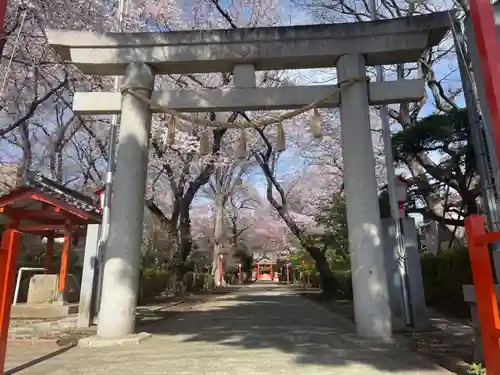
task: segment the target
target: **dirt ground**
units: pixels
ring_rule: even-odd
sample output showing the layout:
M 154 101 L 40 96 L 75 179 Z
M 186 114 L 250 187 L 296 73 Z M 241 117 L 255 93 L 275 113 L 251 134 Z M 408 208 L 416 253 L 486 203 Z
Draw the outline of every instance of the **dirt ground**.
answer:
M 429 309 L 430 327 L 424 330 L 419 330 L 409 329 L 404 332 L 397 333 L 395 337 L 412 350 L 424 356 L 435 363 L 451 371 L 461 375 L 469 375 L 470 366 L 473 362 L 473 342 L 474 338 L 472 326 L 468 320 L 449 317 L 439 313 L 432 309 Z M 344 316 L 354 321 L 354 310 L 352 301 L 341 299 L 326 299 L 317 289 L 301 290 L 299 294 L 321 305 L 331 311 Z

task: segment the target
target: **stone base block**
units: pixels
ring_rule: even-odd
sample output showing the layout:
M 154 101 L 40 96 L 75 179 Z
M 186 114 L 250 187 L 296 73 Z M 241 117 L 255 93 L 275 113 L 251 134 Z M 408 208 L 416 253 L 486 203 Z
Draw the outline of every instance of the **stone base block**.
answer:
M 78 304 L 54 304 L 48 303 L 46 304 L 20 304 L 12 306 L 11 314 L 11 318 L 26 319 L 46 319 L 61 318 L 66 317 L 69 315 L 78 313 Z
M 98 348 L 118 346 L 124 346 L 135 345 L 139 344 L 148 339 L 152 337 L 152 335 L 146 332 L 142 332 L 117 339 L 112 339 L 102 338 L 98 336 L 92 336 L 80 339 L 77 346 L 81 348 Z
M 472 326 L 474 331 L 473 352 L 473 356 L 474 362 L 484 362 L 484 356 L 481 337 L 481 328 L 479 322 L 478 312 L 477 307 L 475 293 L 474 289 L 474 285 L 463 285 L 463 289 L 464 301 L 469 303 L 470 307 L 471 314 Z M 500 284 L 494 285 L 497 298 L 497 304 L 500 296 Z
M 29 287 L 28 291 L 27 304 L 31 305 L 36 304 L 47 304 L 52 303 L 55 301 L 60 301 L 58 290 L 59 279 L 59 275 L 55 274 L 38 274 L 32 276 L 29 282 Z M 64 292 L 63 301 L 70 303 L 77 303 L 79 298 L 80 285 L 77 279 L 74 275 L 70 274 L 67 276 L 66 289 Z

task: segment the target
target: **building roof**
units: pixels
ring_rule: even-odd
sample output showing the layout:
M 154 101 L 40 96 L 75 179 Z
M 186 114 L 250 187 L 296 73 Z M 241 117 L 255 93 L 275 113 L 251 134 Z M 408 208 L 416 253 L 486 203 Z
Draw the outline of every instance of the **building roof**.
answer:
M 91 213 L 100 214 L 99 197 L 97 196 L 94 197 L 86 195 L 55 182 L 39 174 L 32 173 L 28 173 L 26 177 L 25 181 L 16 184 L 14 188 L 1 195 L 0 198 L 19 192 L 26 190 L 33 189 L 57 200 L 65 202 L 86 212 Z
M 22 182 L 18 180 L 14 187 L 7 191 L 0 192 L 0 226 L 14 224 L 15 228 L 25 233 L 44 235 L 51 233 L 56 236 L 63 235 L 65 230 L 70 226 L 77 230 L 83 231 L 85 226 L 89 224 L 98 224 L 102 220 L 98 197 L 88 196 L 72 189 L 68 188 L 41 175 L 30 172 Z

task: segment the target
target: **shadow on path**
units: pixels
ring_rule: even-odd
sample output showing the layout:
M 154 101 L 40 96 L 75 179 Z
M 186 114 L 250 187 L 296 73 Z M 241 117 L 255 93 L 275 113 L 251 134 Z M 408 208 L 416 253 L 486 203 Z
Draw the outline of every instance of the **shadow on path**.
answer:
M 326 312 L 323 308 L 291 292 L 287 292 L 282 289 L 273 291 L 255 288 L 241 289 L 240 293 L 223 297 L 195 308 L 191 311 L 176 314 L 168 313 L 171 319 L 149 326 L 147 331 L 157 336 L 170 336 L 183 343 L 210 343 L 227 347 L 227 355 L 233 349 L 261 350 L 266 349 L 275 349 L 292 355 L 296 364 L 309 364 L 338 367 L 363 364 L 387 372 L 447 373 L 429 361 L 394 344 L 380 341 L 362 340 L 355 336 L 353 323 L 343 317 Z M 248 356 L 254 355 L 249 351 Z
M 234 375 L 261 375 L 274 374 L 301 375 L 308 373 L 320 375 L 379 375 L 393 373 L 401 375 L 442 375 L 450 373 L 417 355 L 389 343 L 361 340 L 356 337 L 352 322 L 335 314 L 283 287 L 242 287 L 232 294 L 219 296 L 202 303 L 190 305 L 187 310 L 182 305 L 174 306 L 166 310 L 141 311 L 151 323 L 137 328 L 153 333 L 153 337 L 139 345 L 131 345 L 120 347 L 74 349 L 46 360 L 41 358 L 8 373 L 19 375 L 73 374 L 100 375 L 124 375 L 140 373 L 151 375 Z
M 68 352 L 72 348 L 76 347 L 76 343 L 69 345 L 53 351 L 47 354 L 34 359 L 27 362 L 5 371 L 3 375 L 11 375 L 15 374 L 46 361 L 64 353 Z

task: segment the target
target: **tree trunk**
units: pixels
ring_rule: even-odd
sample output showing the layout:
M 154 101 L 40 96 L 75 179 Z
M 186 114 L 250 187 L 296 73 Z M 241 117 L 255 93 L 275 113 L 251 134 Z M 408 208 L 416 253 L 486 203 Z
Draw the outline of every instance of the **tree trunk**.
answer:
M 214 245 L 212 267 L 212 273 L 214 277 L 214 282 L 216 286 L 220 286 L 220 261 L 219 257 L 222 252 L 223 248 L 222 244 L 223 224 L 223 205 L 221 199 L 217 198 L 216 201 L 216 211 L 214 227 Z
M 305 235 L 284 209 L 278 209 L 278 212 L 294 235 L 298 238 L 301 244 L 309 253 L 315 262 L 315 267 L 319 275 L 322 290 L 327 295 L 333 295 L 337 290 L 337 284 L 334 276 L 329 266 L 324 253 L 317 247 L 310 245 L 307 241 Z
M 336 282 L 333 274 L 328 265 L 324 252 L 309 242 L 306 234 L 297 224 L 290 215 L 287 209 L 286 199 L 286 195 L 282 187 L 274 177 L 274 169 L 276 161 L 276 153 L 273 154 L 273 147 L 266 137 L 262 129 L 256 128 L 267 147 L 267 152 L 259 154 L 253 150 L 253 154 L 267 178 L 267 198 L 269 202 L 276 210 L 285 223 L 304 248 L 308 251 L 315 262 L 316 270 L 318 271 L 321 282 L 321 286 L 325 294 L 333 294 L 336 290 Z M 279 193 L 281 200 L 281 204 L 273 197 L 273 187 Z
M 316 269 L 319 274 L 320 284 L 321 288 L 326 295 L 334 295 L 337 291 L 337 283 L 335 278 L 329 266 L 323 251 L 316 247 L 306 246 L 303 245 L 309 253 L 315 262 Z
M 179 224 L 180 242 L 180 264 L 177 265 L 177 273 L 181 280 L 183 276 L 183 266 L 192 249 L 192 245 L 191 226 L 189 217 L 184 217 L 184 215 L 181 215 L 180 226 Z

